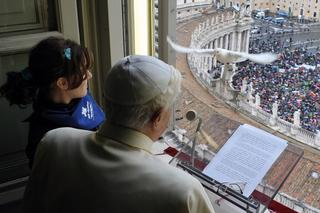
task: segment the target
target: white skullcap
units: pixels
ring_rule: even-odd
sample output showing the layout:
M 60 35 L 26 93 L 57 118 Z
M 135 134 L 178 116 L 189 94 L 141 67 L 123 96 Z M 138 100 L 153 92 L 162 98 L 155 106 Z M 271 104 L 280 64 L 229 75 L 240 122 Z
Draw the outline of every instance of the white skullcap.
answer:
M 122 58 L 118 63 L 113 66 L 107 75 L 106 82 L 106 98 L 113 103 L 130 106 L 131 105 L 139 105 L 144 104 L 161 94 L 167 92 L 169 85 L 173 80 L 177 74 L 175 69 L 169 65 L 158 59 L 150 56 L 134 55 Z M 180 80 L 180 73 L 178 73 L 179 77 Z

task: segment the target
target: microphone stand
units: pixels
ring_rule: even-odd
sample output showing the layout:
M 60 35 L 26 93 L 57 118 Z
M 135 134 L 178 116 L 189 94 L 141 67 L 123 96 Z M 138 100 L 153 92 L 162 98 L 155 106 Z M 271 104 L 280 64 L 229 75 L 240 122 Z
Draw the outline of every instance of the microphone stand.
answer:
M 194 165 L 195 151 L 196 142 L 198 133 L 200 131 L 201 123 L 202 125 L 202 120 L 199 116 L 198 119 L 199 120 L 198 123 L 195 133 L 195 135 L 192 142 L 191 157 L 191 163 L 193 168 L 195 168 Z

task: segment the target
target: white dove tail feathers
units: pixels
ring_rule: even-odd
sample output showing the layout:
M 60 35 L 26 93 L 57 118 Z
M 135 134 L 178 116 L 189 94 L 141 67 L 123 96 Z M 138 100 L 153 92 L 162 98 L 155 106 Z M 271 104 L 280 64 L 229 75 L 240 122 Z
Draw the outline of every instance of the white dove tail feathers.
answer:
M 263 64 L 269 64 L 273 62 L 278 59 L 278 55 L 273 53 L 262 53 L 260 54 L 248 54 L 247 58 L 252 61 L 256 63 Z

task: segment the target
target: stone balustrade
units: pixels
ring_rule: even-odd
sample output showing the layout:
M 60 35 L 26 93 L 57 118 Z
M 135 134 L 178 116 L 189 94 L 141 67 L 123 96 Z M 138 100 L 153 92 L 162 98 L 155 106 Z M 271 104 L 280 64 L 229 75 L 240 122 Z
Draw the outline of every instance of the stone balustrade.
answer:
M 238 102 L 239 109 L 246 114 L 251 117 L 269 127 L 282 133 L 283 134 L 293 138 L 303 143 L 318 149 L 320 149 L 320 142 L 319 140 L 320 136 L 318 132 L 318 135 L 314 133 L 295 125 L 295 124 L 289 122 L 279 118 L 280 117 L 276 117 L 274 123 L 270 122 L 274 118 L 272 114 L 266 112 L 259 108 L 255 105 L 250 104 L 247 99 L 240 99 Z M 257 111 L 256 112 L 253 117 L 253 111 Z

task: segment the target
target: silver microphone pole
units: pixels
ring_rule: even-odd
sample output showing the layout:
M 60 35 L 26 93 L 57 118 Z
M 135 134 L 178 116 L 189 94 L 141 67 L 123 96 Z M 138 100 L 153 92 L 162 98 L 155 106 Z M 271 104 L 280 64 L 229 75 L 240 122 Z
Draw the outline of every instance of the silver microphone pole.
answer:
M 195 121 L 193 120 L 198 119 L 198 123 L 193 140 L 192 141 L 191 158 L 191 162 L 193 168 L 194 166 L 195 150 L 196 143 L 198 132 L 200 131 L 201 123 L 202 125 L 202 120 L 201 118 L 197 116 L 197 112 L 194 110 L 189 110 L 186 114 L 186 116 L 187 120 L 191 121 Z
M 169 165 L 175 159 L 179 156 L 179 154 L 183 151 L 186 146 L 187 148 L 192 141 L 191 153 L 191 157 L 190 155 L 192 167 L 194 167 L 195 149 L 197 137 L 197 135 L 200 130 L 202 122 L 202 120 L 201 118 L 197 116 L 197 114 L 195 110 L 189 110 L 186 114 L 186 119 L 190 121 L 194 121 L 196 119 L 200 120 L 198 122 L 198 123 L 195 134 L 192 140 L 189 140 L 178 152 L 169 162 Z
M 197 138 L 198 132 L 200 131 L 201 123 L 202 125 L 202 120 L 199 116 L 198 118 L 198 123 L 195 133 L 192 144 L 191 157 L 191 161 L 193 169 L 194 167 L 194 163 L 195 153 L 195 149 Z

